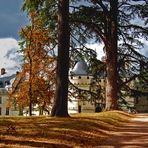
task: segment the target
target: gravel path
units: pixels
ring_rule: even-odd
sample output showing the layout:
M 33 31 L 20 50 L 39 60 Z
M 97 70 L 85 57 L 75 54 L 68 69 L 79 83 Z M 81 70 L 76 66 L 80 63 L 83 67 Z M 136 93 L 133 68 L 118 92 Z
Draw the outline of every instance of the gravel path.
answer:
M 148 114 L 137 114 L 135 118 L 134 118 L 128 123 L 121 127 L 119 127 L 119 130 L 114 132 L 112 132 L 112 136 L 100 145 L 99 144 L 98 148 L 148 148 Z

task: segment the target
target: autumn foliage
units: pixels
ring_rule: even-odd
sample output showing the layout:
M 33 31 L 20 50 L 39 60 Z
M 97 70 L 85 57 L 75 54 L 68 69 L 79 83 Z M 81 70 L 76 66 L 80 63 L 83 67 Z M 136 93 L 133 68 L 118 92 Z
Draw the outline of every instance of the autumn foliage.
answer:
M 12 90 L 11 96 L 15 97 L 17 99 L 17 103 L 23 107 L 28 106 L 29 106 L 29 113 L 31 116 L 32 112 L 32 108 L 34 105 L 38 105 L 40 107 L 44 110 L 50 104 L 52 99 L 53 99 L 54 93 L 54 87 L 55 63 L 55 58 L 51 55 L 48 53 L 52 50 L 49 48 L 50 40 L 49 34 L 49 30 L 48 28 L 44 26 L 37 13 L 33 12 L 31 14 L 30 12 L 31 25 L 27 26 L 21 30 L 21 37 L 22 41 L 20 43 L 23 55 L 24 55 L 24 62 L 22 65 L 22 70 L 18 75 L 13 85 L 14 86 Z

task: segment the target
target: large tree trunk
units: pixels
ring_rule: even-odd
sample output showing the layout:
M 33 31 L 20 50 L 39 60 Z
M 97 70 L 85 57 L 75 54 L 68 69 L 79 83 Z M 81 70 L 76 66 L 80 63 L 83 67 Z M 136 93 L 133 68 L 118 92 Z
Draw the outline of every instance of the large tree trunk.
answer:
M 107 53 L 106 68 L 107 75 L 106 80 L 106 105 L 105 110 L 110 110 L 117 109 L 118 107 L 117 103 L 118 101 L 118 81 L 117 83 L 118 79 L 117 68 L 116 69 L 117 65 L 116 59 L 117 57 L 116 51 L 113 49 L 116 47 L 112 47 L 109 49 L 105 49 L 111 52 L 108 55 Z M 110 51 L 111 50 L 113 51 Z
M 69 46 L 70 38 L 69 19 L 69 0 L 59 0 L 59 4 L 58 7 L 59 11 L 58 16 L 58 54 L 57 61 L 56 80 L 56 93 L 54 103 L 52 110 L 51 116 L 57 116 L 62 117 L 69 116 L 68 113 L 68 80 L 69 62 Z
M 107 74 L 106 81 L 106 105 L 105 110 L 110 110 L 117 109 L 118 107 L 118 79 L 117 62 L 117 43 L 118 39 L 117 34 L 117 25 L 118 7 L 118 0 L 110 0 L 110 15 L 107 17 L 110 17 L 106 20 L 108 21 L 107 26 L 107 39 L 108 43 L 106 45 L 106 70 Z

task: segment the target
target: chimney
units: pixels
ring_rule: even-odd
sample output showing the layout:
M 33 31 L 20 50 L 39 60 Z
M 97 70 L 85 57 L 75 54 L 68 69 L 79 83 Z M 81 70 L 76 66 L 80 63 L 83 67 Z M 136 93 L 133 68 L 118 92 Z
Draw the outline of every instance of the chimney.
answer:
M 16 75 L 17 75 L 21 72 L 18 71 L 16 71 Z
M 5 72 L 5 68 L 1 68 L 1 75 L 3 75 L 7 72 Z

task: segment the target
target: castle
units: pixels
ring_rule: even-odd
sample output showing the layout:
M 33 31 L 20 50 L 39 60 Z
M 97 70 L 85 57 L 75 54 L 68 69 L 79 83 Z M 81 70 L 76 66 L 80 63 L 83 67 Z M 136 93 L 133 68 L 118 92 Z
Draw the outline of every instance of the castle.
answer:
M 16 74 L 8 75 L 5 70 L 4 68 L 1 69 L 0 80 L 0 115 L 4 116 L 6 115 L 10 116 L 9 115 L 11 116 L 16 115 L 19 113 L 15 110 L 14 106 L 12 106 L 9 100 L 9 96 L 8 92 L 11 88 L 11 86 L 16 76 Z
M 11 90 L 12 84 L 13 83 L 13 88 L 14 87 L 16 87 L 15 84 L 18 85 L 18 84 L 21 79 L 21 75 L 17 74 L 8 75 L 5 70 L 4 68 L 1 69 L 0 82 L 0 115 L 4 116 L 7 115 L 12 116 L 19 115 L 19 112 L 17 107 L 16 106 L 16 101 L 11 104 L 12 102 L 9 101 L 9 90 Z M 103 101 L 101 97 L 102 95 L 104 98 L 105 96 L 105 87 L 106 83 L 105 81 L 105 77 L 100 77 L 99 82 L 97 82 L 103 91 L 101 91 L 101 95 L 98 99 L 97 101 L 90 101 L 80 98 L 79 93 L 77 97 L 71 97 L 69 102 L 68 100 L 68 109 L 69 113 L 91 112 L 95 112 L 102 111 L 105 104 L 104 99 Z M 88 67 L 85 61 L 78 61 L 75 65 L 73 69 L 69 72 L 69 79 L 72 84 L 82 90 L 92 91 L 96 91 L 96 88 L 92 87 L 91 84 L 94 83 L 93 75 L 91 75 L 88 71 Z M 139 112 L 148 112 L 148 96 L 144 95 L 146 96 L 134 97 L 127 97 L 125 98 L 128 103 L 131 107 L 133 107 Z M 142 91 L 147 93 L 147 89 L 143 88 L 137 86 L 135 82 L 138 82 L 138 79 L 135 80 L 129 83 L 130 88 L 140 89 Z M 126 106 L 123 106 L 123 110 L 127 110 Z M 39 115 L 39 111 L 36 111 L 35 115 Z M 17 81 L 17 82 L 18 83 L 14 83 L 13 82 Z M 98 108 L 98 104 L 99 106 L 101 108 Z
M 79 63 L 78 61 L 71 72 L 70 71 L 69 79 L 72 84 L 76 86 L 80 89 L 86 90 L 90 90 L 90 84 L 91 84 L 93 80 L 93 76 L 87 72 L 89 70 L 85 61 L 79 61 Z M 96 111 L 96 107 L 98 107 L 98 103 L 100 105 L 104 104 L 105 106 L 105 102 L 102 101 L 101 95 L 102 95 L 105 99 L 105 84 L 106 86 L 105 76 L 101 77 L 100 75 L 99 86 L 101 86 L 101 92 L 100 98 L 97 99 L 100 101 L 96 102 L 93 102 L 85 100 L 82 100 L 78 98 L 72 98 L 72 102 L 69 102 L 69 110 L 72 112 L 94 112 Z M 147 112 L 148 112 L 148 96 L 146 95 L 142 95 L 144 96 L 130 97 L 129 96 L 125 97 L 125 100 L 128 104 L 128 107 L 133 108 L 138 112 L 142 113 Z M 128 85 L 130 88 L 134 88 L 135 90 L 139 90 L 146 94 L 148 91 L 147 87 L 144 87 L 142 88 L 136 85 L 136 84 L 139 80 L 140 79 L 135 79 L 128 83 Z M 127 105 L 124 105 L 124 103 L 121 108 L 121 109 L 126 111 L 130 108 L 127 108 Z M 103 107 L 101 106 L 102 109 L 100 110 L 103 110 Z M 128 78 L 123 78 L 126 79 Z

